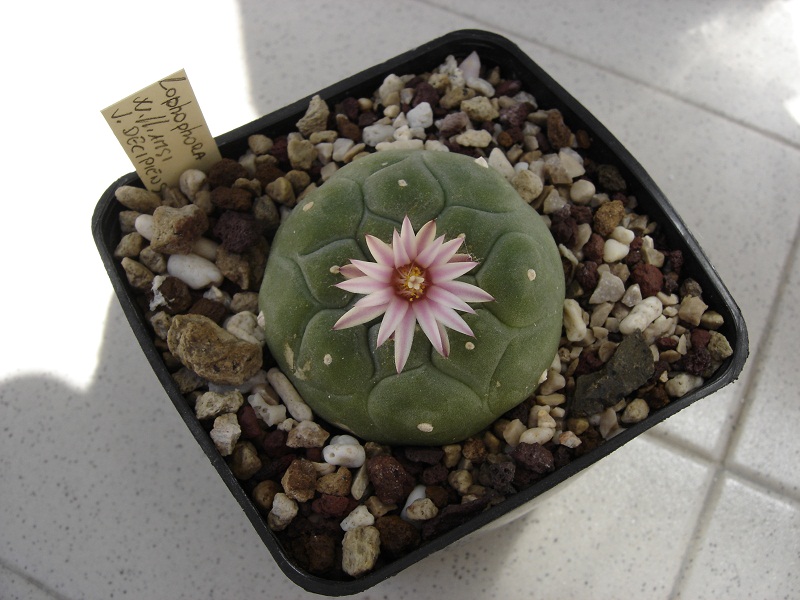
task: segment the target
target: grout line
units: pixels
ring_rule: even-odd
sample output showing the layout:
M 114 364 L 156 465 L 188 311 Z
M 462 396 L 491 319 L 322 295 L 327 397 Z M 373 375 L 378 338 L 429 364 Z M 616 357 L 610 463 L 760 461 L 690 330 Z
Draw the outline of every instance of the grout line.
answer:
M 517 38 L 536 45 L 556 54 L 588 65 L 595 69 L 604 71 L 617 77 L 644 87 L 687 105 L 711 114 L 784 145 L 788 146 L 796 150 L 800 150 L 800 143 L 726 113 L 708 105 L 680 95 L 666 88 L 655 85 L 648 81 L 644 81 L 626 73 L 608 66 L 534 38 L 528 37 L 524 34 L 487 20 L 440 5 L 436 1 L 424 0 L 412 0 L 431 8 L 435 8 L 447 13 L 472 21 L 477 24 L 491 29 L 499 33 Z
M 55 600 L 70 600 L 69 598 L 47 586 L 16 566 L 9 563 L 0 557 L 0 568 L 10 572 L 27 582 L 31 586 L 50 596 Z

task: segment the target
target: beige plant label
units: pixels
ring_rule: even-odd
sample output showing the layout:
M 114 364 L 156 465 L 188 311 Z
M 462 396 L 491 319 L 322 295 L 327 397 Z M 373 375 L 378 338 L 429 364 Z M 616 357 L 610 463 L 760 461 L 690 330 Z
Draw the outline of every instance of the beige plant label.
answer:
M 159 193 L 164 187 L 177 185 L 181 173 L 190 168 L 206 170 L 221 158 L 217 145 L 209 130 L 184 69 L 180 70 L 116 103 L 101 111 L 122 146 L 125 150 L 146 188 Z

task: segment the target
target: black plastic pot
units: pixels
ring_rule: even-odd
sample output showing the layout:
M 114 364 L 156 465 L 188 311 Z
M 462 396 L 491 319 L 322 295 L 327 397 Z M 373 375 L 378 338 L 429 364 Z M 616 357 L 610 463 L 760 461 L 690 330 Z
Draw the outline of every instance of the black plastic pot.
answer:
M 177 410 L 219 474 L 241 506 L 279 566 L 291 580 L 307 590 L 331 596 L 351 595 L 365 590 L 459 539 L 487 525 L 504 521 L 531 507 L 534 500 L 551 490 L 661 421 L 696 401 L 715 392 L 738 377 L 748 356 L 748 336 L 741 312 L 710 262 L 671 205 L 644 170 L 607 129 L 515 45 L 501 36 L 478 30 L 462 30 L 446 35 L 320 91 L 319 95 L 331 105 L 348 96 L 370 96 L 388 74 L 418 74 L 435 69 L 449 54 L 461 59 L 475 49 L 485 65 L 500 65 L 505 78 L 520 79 L 525 89 L 533 94 L 542 108 L 559 108 L 569 126 L 586 130 L 594 140 L 589 155 L 597 162 L 617 165 L 628 184 L 629 192 L 637 198 L 640 211 L 659 223 L 671 247 L 682 250 L 685 260 L 682 274 L 693 278 L 701 284 L 705 301 L 725 318 L 722 330 L 735 352 L 703 386 L 678 399 L 538 482 L 407 555 L 356 580 L 332 581 L 311 575 L 296 565 L 282 547 L 219 453 L 176 386 L 153 342 L 149 327 L 113 251 L 121 237 L 118 217 L 121 207 L 114 198 L 115 189 L 123 185 L 142 185 L 134 172 L 123 176 L 109 187 L 98 202 L 92 221 L 93 236 L 123 310 L 147 358 Z M 217 138 L 223 156 L 236 159 L 247 151 L 247 137 L 259 132 L 273 137 L 291 132 L 307 108 L 310 96 Z

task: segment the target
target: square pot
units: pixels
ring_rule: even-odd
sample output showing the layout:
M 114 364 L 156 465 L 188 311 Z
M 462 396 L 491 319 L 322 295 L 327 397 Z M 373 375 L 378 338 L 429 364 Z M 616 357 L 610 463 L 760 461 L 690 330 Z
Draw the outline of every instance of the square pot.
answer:
M 748 352 L 747 332 L 740 310 L 698 244 L 662 193 L 643 169 L 607 129 L 515 45 L 503 37 L 478 30 L 463 30 L 446 35 L 322 90 L 318 94 L 331 106 L 347 97 L 370 97 L 387 75 L 417 74 L 434 70 L 451 54 L 460 60 L 473 51 L 477 51 L 483 64 L 500 67 L 505 78 L 521 80 L 523 90 L 533 93 L 540 107 L 547 109 L 557 108 L 571 128 L 585 130 L 592 137 L 592 147 L 586 152 L 595 162 L 615 165 L 628 183 L 628 192 L 638 200 L 638 211 L 658 223 L 671 248 L 682 250 L 684 260 L 682 276 L 694 278 L 702 287 L 704 301 L 725 319 L 720 331 L 729 341 L 733 352 L 703 385 L 676 399 L 530 486 L 398 559 L 381 566 L 358 579 L 328 580 L 305 572 L 285 550 L 214 445 L 175 383 L 153 340 L 150 327 L 120 264 L 112 255 L 121 237 L 119 215 L 123 207 L 115 200 L 114 191 L 122 185 L 142 186 L 135 172 L 125 175 L 111 185 L 98 202 L 92 221 L 93 236 L 118 298 L 142 349 L 177 410 L 284 573 L 297 584 L 312 592 L 333 596 L 358 593 L 397 573 L 434 552 L 479 529 L 505 522 L 532 508 L 546 492 L 556 491 L 581 471 L 669 416 L 735 380 L 743 368 Z M 295 123 L 305 114 L 311 95 L 219 137 L 217 141 L 223 157 L 237 159 L 248 150 L 248 136 L 259 133 L 275 138 L 296 130 Z

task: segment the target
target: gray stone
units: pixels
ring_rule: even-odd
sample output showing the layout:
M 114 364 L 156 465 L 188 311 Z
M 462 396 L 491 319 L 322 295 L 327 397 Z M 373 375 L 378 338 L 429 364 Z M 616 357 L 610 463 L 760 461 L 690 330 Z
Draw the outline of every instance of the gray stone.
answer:
M 637 331 L 622 340 L 613 356 L 599 371 L 577 377 L 575 392 L 570 408 L 570 415 L 574 417 L 589 416 L 600 412 L 605 408 L 615 405 L 619 400 L 646 383 L 654 371 L 654 363 L 652 354 L 641 332 Z

